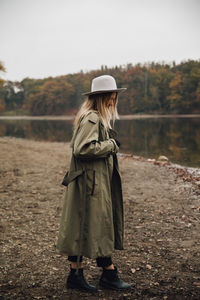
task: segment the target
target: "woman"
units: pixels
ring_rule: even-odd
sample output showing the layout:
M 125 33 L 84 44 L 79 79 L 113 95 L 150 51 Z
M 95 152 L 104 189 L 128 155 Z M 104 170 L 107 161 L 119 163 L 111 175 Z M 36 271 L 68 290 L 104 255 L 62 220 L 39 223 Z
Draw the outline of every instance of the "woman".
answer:
M 127 289 L 131 286 L 118 278 L 117 268 L 113 265 L 111 255 L 115 249 L 123 250 L 123 204 L 121 184 L 121 180 L 118 168 L 118 163 L 116 153 L 118 152 L 120 143 L 116 140 L 116 132 L 111 128 L 110 121 L 118 118 L 117 107 L 117 96 L 119 92 L 125 90 L 125 88 L 117 88 L 115 80 L 112 76 L 106 75 L 95 77 L 92 81 L 91 92 L 83 94 L 87 96 L 75 119 L 74 126 L 74 134 L 71 142 L 72 152 L 71 162 L 69 171 L 65 176 L 63 184 L 67 186 L 64 202 L 57 245 L 57 252 L 68 256 L 68 259 L 71 263 L 71 269 L 66 284 L 67 288 L 76 288 L 82 290 L 93 291 L 97 291 L 96 287 L 88 284 L 84 277 L 83 273 L 82 262 L 83 256 L 90 258 L 96 258 L 97 266 L 104 268 L 99 283 L 101 287 L 113 289 Z

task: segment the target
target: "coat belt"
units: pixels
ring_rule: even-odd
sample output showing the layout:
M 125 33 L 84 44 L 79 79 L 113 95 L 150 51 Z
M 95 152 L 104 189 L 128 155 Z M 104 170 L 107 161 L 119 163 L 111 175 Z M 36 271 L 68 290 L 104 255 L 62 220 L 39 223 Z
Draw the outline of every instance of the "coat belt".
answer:
M 63 184 L 61 185 L 68 186 L 68 184 L 74 180 L 79 176 L 83 174 L 84 170 L 79 170 L 71 172 L 66 172 L 66 173 L 63 179 L 62 183 Z

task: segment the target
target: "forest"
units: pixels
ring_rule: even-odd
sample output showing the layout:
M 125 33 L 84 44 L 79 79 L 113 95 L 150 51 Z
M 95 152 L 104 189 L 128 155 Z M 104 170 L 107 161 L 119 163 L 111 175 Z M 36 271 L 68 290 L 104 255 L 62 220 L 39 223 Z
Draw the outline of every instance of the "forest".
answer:
M 126 87 L 128 90 L 120 94 L 118 105 L 119 114 L 189 114 L 200 113 L 200 60 L 187 60 L 177 64 L 174 62 L 168 64 L 164 62 L 160 63 L 153 62 L 149 63 L 132 65 L 131 63 L 121 66 L 117 66 L 110 68 L 103 66 L 99 69 L 84 73 L 83 71 L 76 73 L 41 79 L 25 78 L 21 81 L 4 81 L 0 78 L 0 115 L 8 114 L 45 115 L 56 115 L 75 114 L 84 99 L 82 93 L 90 91 L 90 87 L 91 81 L 94 77 L 106 74 L 114 76 L 119 87 Z M 0 63 L 0 70 L 5 72 L 5 68 Z

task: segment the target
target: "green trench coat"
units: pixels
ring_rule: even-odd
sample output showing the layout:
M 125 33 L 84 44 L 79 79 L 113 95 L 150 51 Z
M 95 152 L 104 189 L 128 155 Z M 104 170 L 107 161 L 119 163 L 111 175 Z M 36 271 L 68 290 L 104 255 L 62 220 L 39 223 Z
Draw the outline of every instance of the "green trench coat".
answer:
M 99 113 L 95 112 L 91 112 L 82 118 L 80 124 L 71 141 L 72 153 L 71 161 L 69 171 L 66 175 L 64 180 L 67 187 L 65 193 L 59 232 L 56 251 L 61 254 L 73 256 L 77 256 L 82 255 L 89 258 L 94 258 L 106 256 L 110 256 L 115 249 L 123 250 L 123 233 L 124 229 L 122 189 L 116 153 L 119 149 L 114 139 L 117 133 L 113 130 L 107 131 L 102 123 Z

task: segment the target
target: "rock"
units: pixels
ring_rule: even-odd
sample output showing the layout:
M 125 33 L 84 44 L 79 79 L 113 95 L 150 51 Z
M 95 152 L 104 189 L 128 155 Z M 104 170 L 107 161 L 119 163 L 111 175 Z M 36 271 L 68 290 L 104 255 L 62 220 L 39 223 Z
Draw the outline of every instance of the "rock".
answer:
M 151 270 L 152 268 L 152 266 L 148 264 L 146 266 L 147 269 Z
M 167 157 L 165 156 L 159 156 L 158 161 L 169 161 Z
M 133 267 L 131 270 L 132 273 L 135 273 L 136 271 L 135 267 L 134 269 Z
M 150 158 L 146 160 L 149 162 L 155 162 L 157 160 L 153 159 L 150 159 Z

